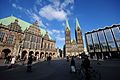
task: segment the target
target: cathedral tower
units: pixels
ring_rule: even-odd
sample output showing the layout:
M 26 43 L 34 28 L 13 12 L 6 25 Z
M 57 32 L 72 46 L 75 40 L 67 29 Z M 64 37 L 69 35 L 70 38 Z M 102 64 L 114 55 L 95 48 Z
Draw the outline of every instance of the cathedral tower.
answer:
M 70 29 L 69 25 L 68 20 L 66 20 L 65 31 L 65 43 L 64 50 L 65 56 L 77 56 L 83 52 L 84 50 L 83 43 L 82 34 L 78 20 L 76 18 L 76 22 L 75 33 L 75 39 L 72 39 L 71 41 Z M 72 34 L 73 34 L 73 33 L 72 32 Z
M 70 55 L 70 51 L 71 41 L 70 33 L 70 29 L 69 25 L 68 20 L 66 20 L 65 31 L 65 51 L 66 57 L 69 53 Z
M 77 45 L 78 49 L 79 54 L 80 53 L 84 51 L 83 45 L 82 32 L 77 18 L 76 17 L 76 22 L 75 35 Z

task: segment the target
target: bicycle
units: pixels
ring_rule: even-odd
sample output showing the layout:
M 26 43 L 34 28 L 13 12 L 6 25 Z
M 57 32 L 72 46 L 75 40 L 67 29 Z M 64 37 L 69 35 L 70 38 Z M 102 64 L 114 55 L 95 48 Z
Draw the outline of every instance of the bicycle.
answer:
M 92 69 L 94 68 L 88 68 L 88 69 L 87 73 L 86 70 L 83 68 L 79 68 L 81 69 L 77 69 L 78 76 L 79 80 L 101 80 L 101 76 L 100 72 L 97 72 L 99 71 Z

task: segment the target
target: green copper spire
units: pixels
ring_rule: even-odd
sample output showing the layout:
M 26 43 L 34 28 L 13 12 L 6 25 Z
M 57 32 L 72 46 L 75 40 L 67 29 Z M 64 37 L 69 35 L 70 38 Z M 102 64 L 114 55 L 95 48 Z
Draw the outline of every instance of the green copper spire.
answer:
M 65 27 L 67 28 L 67 26 L 70 31 L 70 29 L 69 24 L 67 19 L 66 18 L 66 23 Z
M 76 19 L 76 31 L 78 27 L 80 29 L 81 29 L 77 18 Z

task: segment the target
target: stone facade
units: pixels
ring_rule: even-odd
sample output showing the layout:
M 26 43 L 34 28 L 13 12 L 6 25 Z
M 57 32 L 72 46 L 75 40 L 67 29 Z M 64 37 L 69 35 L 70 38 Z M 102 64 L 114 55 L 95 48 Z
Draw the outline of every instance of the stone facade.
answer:
M 83 44 L 82 33 L 80 29 L 80 27 L 77 19 L 76 20 L 75 36 L 75 40 L 71 40 L 70 29 L 68 21 L 66 19 L 66 23 L 65 34 L 65 49 L 64 47 L 65 51 L 65 55 L 68 56 L 76 56 L 82 53 L 84 50 Z
M 56 57 L 57 51 L 55 47 L 55 43 L 57 43 L 53 40 L 52 40 L 48 33 L 48 32 L 41 28 L 40 29 L 37 20 L 35 23 L 31 24 L 24 21 L 13 16 L 9 16 L 11 17 L 7 17 L 4 21 L 4 17 L 3 19 L 0 19 L 1 24 L 0 25 L 0 57 L 3 58 L 9 54 L 16 56 L 20 55 L 22 59 L 24 56 L 28 56 L 31 52 L 34 56 L 39 56 L 39 58 L 44 58 L 48 56 L 49 55 L 51 55 L 53 58 Z M 12 22 L 9 25 L 6 25 L 9 23 L 7 22 Z M 8 20 L 12 20 L 14 22 L 8 21 Z M 8 23 L 6 24 L 4 23 Z

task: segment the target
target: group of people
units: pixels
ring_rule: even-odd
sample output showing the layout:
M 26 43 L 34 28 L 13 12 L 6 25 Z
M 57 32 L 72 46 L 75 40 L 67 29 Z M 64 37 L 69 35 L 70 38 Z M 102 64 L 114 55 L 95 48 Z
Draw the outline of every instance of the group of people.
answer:
M 82 56 L 82 57 L 81 61 L 82 59 L 81 68 L 84 68 L 86 72 L 87 72 L 90 67 L 90 61 L 87 55 Z M 71 57 L 70 66 L 70 72 L 72 72 L 76 73 L 76 66 L 74 58 L 74 56 Z M 67 61 L 69 61 L 69 57 L 67 55 Z
M 9 64 L 8 69 L 14 68 L 12 67 L 14 66 L 16 62 L 21 62 L 23 66 L 27 61 L 27 67 L 26 71 L 28 72 L 32 72 L 32 65 L 33 61 L 37 61 L 38 60 L 38 56 L 34 57 L 36 56 L 33 56 L 33 54 L 29 54 L 28 57 L 26 55 L 22 57 L 19 56 L 21 55 L 15 56 L 11 56 L 9 53 L 4 59 L 4 64 Z M 50 55 L 45 59 L 48 61 L 50 61 L 52 58 Z

